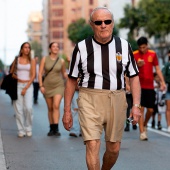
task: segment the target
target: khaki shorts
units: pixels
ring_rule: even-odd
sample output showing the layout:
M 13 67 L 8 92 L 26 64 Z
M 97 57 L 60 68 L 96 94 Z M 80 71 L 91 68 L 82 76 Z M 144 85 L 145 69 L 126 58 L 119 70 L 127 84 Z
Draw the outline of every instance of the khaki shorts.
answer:
M 123 90 L 117 90 L 113 91 L 107 90 L 99 90 L 95 89 L 83 88 L 81 87 L 79 91 L 79 97 L 77 100 L 79 111 L 79 120 L 82 132 L 82 136 L 85 142 L 86 141 L 91 140 L 100 139 L 102 134 L 103 128 L 105 131 L 105 139 L 106 141 L 115 142 L 120 142 L 122 138 L 122 136 L 124 129 L 124 122 L 125 124 L 127 105 L 125 91 Z

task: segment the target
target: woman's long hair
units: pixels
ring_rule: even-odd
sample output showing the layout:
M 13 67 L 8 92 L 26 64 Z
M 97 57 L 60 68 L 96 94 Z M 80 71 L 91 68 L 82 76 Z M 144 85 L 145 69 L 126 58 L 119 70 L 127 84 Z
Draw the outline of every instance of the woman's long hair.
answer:
M 22 50 L 25 44 L 28 44 L 30 49 L 30 51 L 28 55 L 28 59 L 30 63 L 31 61 L 31 46 L 29 42 L 24 42 L 21 46 L 20 48 L 19 55 L 20 56 L 24 55 L 22 54 Z

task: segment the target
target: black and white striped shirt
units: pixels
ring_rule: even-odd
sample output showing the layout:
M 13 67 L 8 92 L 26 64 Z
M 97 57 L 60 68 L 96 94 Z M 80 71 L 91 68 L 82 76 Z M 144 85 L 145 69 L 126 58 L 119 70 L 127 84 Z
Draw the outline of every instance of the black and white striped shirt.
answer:
M 90 37 L 78 43 L 75 47 L 73 52 L 68 75 L 71 78 L 76 78 L 80 77 L 79 86 L 88 88 L 99 89 L 117 90 L 125 88 L 125 81 L 124 76 L 125 72 L 128 77 L 132 77 L 138 75 L 138 69 L 135 61 L 133 55 L 131 48 L 128 42 L 121 38 L 113 36 L 110 42 L 106 44 L 102 44 L 96 41 L 94 37 Z

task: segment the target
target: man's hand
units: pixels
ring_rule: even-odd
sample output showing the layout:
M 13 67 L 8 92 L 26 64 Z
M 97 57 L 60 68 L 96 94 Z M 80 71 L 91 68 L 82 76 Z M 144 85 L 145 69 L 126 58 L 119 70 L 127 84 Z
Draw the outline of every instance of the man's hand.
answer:
M 160 89 L 161 91 L 165 91 L 166 89 L 166 85 L 163 81 L 163 83 L 161 83 Z
M 70 111 L 64 111 L 64 114 L 62 120 L 64 128 L 68 131 L 70 131 L 71 128 L 73 124 L 73 120 L 72 115 Z
M 137 63 L 138 67 L 142 67 L 145 63 L 144 60 L 140 59 L 137 61 Z
M 141 116 L 141 112 L 139 108 L 135 106 L 132 107 L 132 113 L 131 111 L 130 117 L 134 117 L 133 118 L 132 124 L 134 125 L 138 123 Z

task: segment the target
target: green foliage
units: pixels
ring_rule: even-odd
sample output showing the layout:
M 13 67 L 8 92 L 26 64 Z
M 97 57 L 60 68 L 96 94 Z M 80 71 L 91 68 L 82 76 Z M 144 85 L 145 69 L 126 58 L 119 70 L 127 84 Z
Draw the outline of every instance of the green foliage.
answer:
M 82 18 L 76 21 L 77 22 L 71 23 L 68 27 L 68 35 L 70 36 L 68 36 L 70 40 L 74 43 L 76 43 L 83 40 L 84 39 L 88 37 L 93 35 L 93 31 L 90 25 L 86 23 L 85 19 Z M 113 31 L 114 36 L 115 35 L 118 35 L 119 32 L 116 25 L 115 26 L 115 27 Z
M 145 15 L 147 18 L 145 22 L 143 22 L 143 24 L 145 31 L 150 35 L 148 36 L 159 35 L 163 35 L 161 36 L 167 35 L 170 31 L 170 13 L 169 11 L 170 7 L 170 3 L 166 3 L 166 1 L 156 0 L 142 0 L 139 5 L 143 10 Z
M 140 8 L 135 8 L 129 5 L 126 5 L 124 9 L 124 18 L 121 18 L 119 23 L 118 26 L 120 28 L 128 28 L 131 35 L 132 33 L 133 35 L 133 31 L 136 29 L 138 30 L 142 25 L 143 27 L 143 23 L 146 19 L 146 15 L 145 17 L 143 10 Z
M 159 48 L 157 48 L 160 52 L 160 56 L 161 56 L 163 60 L 165 55 L 164 49 L 168 48 L 169 45 L 165 37 L 170 33 L 170 11 L 169 13 L 170 5 L 170 0 L 140 0 L 140 1 L 137 7 L 133 7 L 129 5 L 126 5 L 124 9 L 124 17 L 120 19 L 119 25 L 119 28 L 129 28 L 128 41 L 131 43 L 133 51 L 136 47 L 135 41 L 133 37 L 137 36 L 140 29 L 142 29 L 146 32 L 149 37 L 154 36 L 157 40 L 158 43 L 159 41 Z M 164 43 L 165 47 L 162 46 Z
M 113 35 L 117 35 L 118 37 L 119 33 L 119 32 L 117 24 L 115 24 L 114 27 L 113 31 Z
M 78 41 L 77 42 L 81 41 L 86 38 L 93 35 L 93 31 L 90 25 L 89 24 L 85 24 L 79 31 L 77 34 L 78 34 Z
M 1 59 L 0 60 L 0 70 L 4 70 L 4 65 Z
M 134 36 L 128 35 L 128 42 L 129 42 L 131 46 L 133 51 L 137 50 L 138 48 L 138 46 L 136 40 L 132 37 Z
M 59 57 L 63 58 L 65 61 L 65 65 L 68 70 L 69 64 L 67 58 L 65 54 L 60 54 Z
M 170 3 L 166 3 L 166 1 L 156 0 L 142 0 L 139 2 L 139 6 L 135 8 L 129 5 L 126 5 L 124 9 L 124 17 L 121 19 L 120 20 L 119 27 L 122 28 L 129 28 L 131 34 L 134 30 L 138 30 L 137 31 L 141 28 L 145 28 L 144 29 L 148 34 L 149 36 L 158 35 L 156 36 L 163 35 L 163 36 L 166 35 L 170 32 L 170 13 L 169 11 L 170 7 Z
M 39 57 L 40 60 L 42 56 L 42 48 L 41 44 L 36 41 L 34 41 L 30 43 L 31 45 L 32 50 L 34 50 L 34 54 Z
M 87 26 L 85 19 L 81 18 L 75 22 L 70 24 L 68 27 L 68 35 L 70 36 L 68 36 L 70 40 L 74 43 L 76 43 L 84 39 L 84 37 L 89 36 L 92 30 L 90 30 L 91 28 Z

